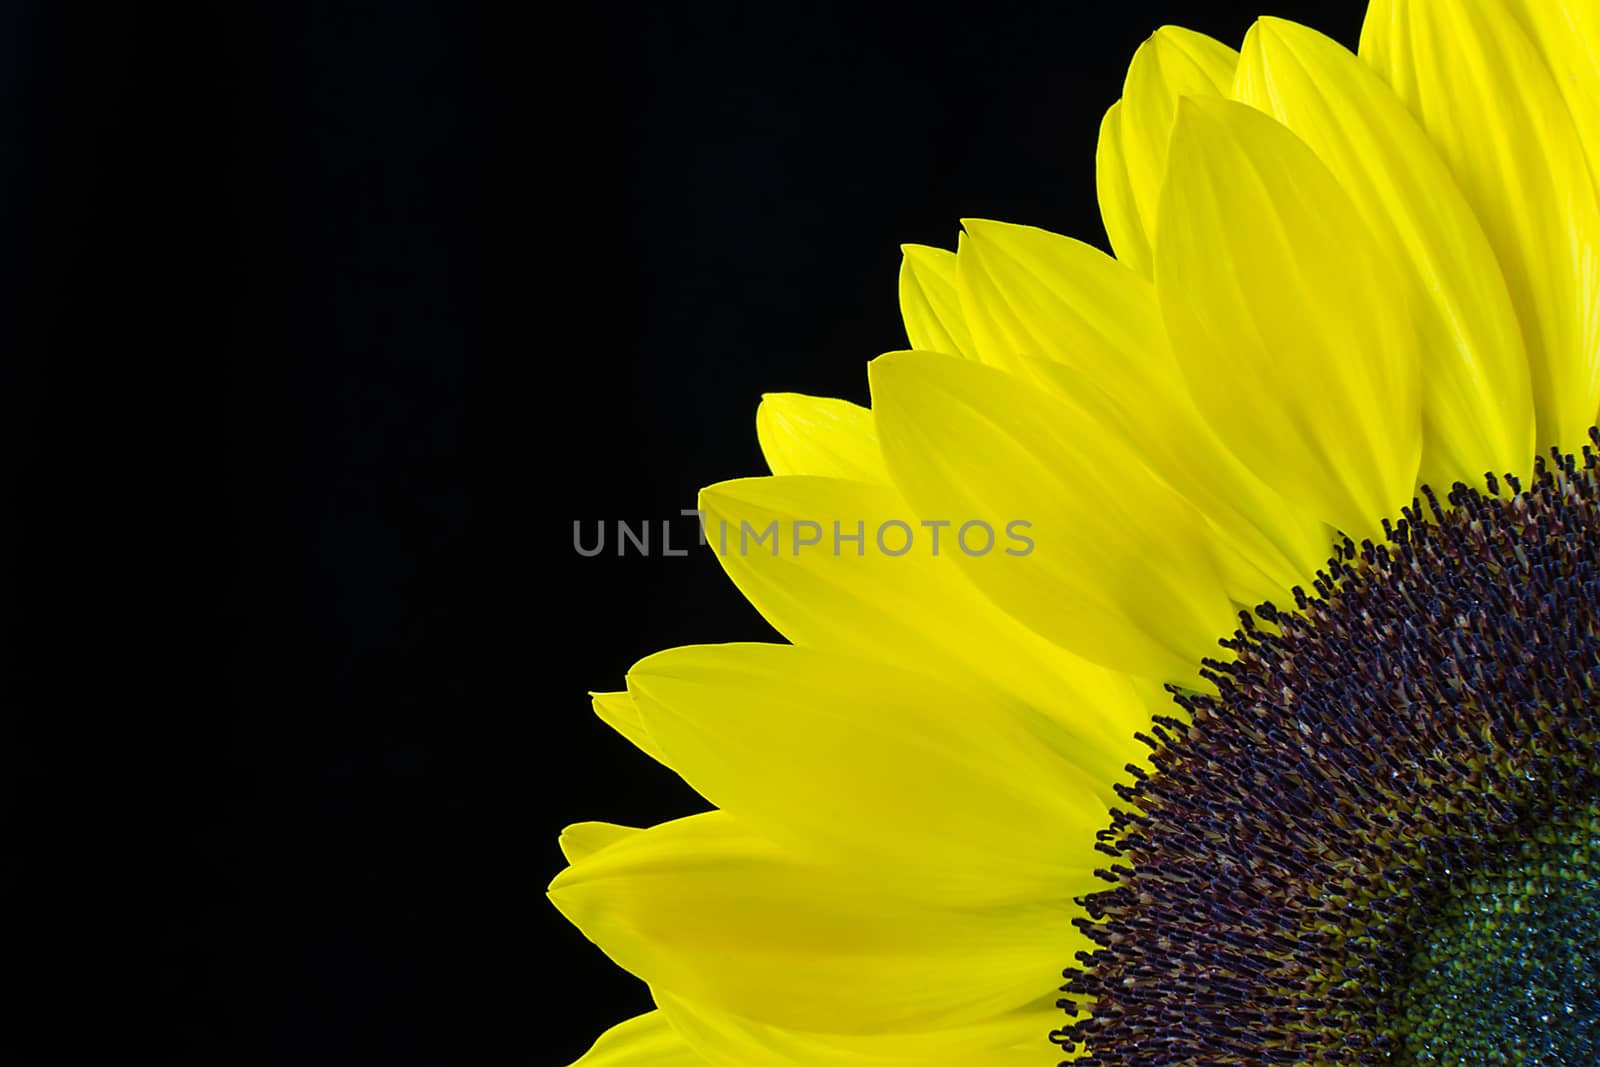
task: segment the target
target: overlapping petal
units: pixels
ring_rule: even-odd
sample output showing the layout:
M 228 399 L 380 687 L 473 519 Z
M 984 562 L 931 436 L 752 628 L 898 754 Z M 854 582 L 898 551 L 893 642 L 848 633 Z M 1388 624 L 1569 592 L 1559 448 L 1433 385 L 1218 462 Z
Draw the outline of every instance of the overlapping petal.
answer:
M 886 484 L 888 476 L 882 460 L 871 411 L 845 401 L 790 393 L 766 393 L 756 413 L 757 436 L 765 458 L 775 474 L 812 474 Z
M 956 258 L 954 252 L 908 243 L 901 246 L 903 258 L 899 280 L 900 309 L 911 348 L 973 357 L 976 351 L 965 320 L 956 285 Z
M 1505 0 L 1507 9 L 1535 46 L 1548 67 L 1569 110 L 1589 164 L 1591 179 L 1600 184 L 1600 6 L 1589 0 Z
M 1138 209 L 1132 181 L 1129 175 L 1123 129 L 1123 103 L 1119 98 L 1106 112 L 1100 125 L 1095 159 L 1097 196 L 1102 220 L 1111 247 L 1115 250 L 1118 260 L 1130 269 L 1149 277 L 1152 265 L 1151 243 Z
M 1600 204 L 1576 126 L 1546 61 L 1500 0 L 1452 3 L 1441 0 L 1372 0 L 1363 29 L 1360 53 L 1406 104 L 1450 168 L 1495 249 L 1523 329 L 1528 352 L 1540 447 L 1581 445 L 1600 405 Z
M 668 994 L 657 994 L 662 1009 L 685 1039 L 713 1067 L 971 1067 L 975 1062 L 996 1067 L 1032 1067 L 1059 1052 L 1044 1038 L 1060 1019 L 1053 997 L 1042 1003 L 1007 1012 L 972 1025 L 915 1030 L 891 1030 L 861 1035 L 807 1032 L 768 1026 Z
M 795 476 L 736 480 L 711 487 L 701 494 L 701 507 L 712 529 L 776 531 L 772 552 L 763 545 L 750 552 L 737 535 L 719 559 L 739 589 L 782 635 L 797 645 L 871 658 L 907 671 L 978 682 L 1033 713 L 1051 716 L 1058 728 L 1044 732 L 1042 742 L 1060 735 L 1064 753 L 1108 799 L 1124 764 L 1142 754 L 1132 735 L 1149 721 L 1146 709 L 1129 678 L 1071 655 L 989 601 L 962 572 L 955 520 L 921 520 L 893 488 L 837 479 Z
M 880 438 L 891 475 L 919 513 L 1025 531 L 1027 550 L 1013 545 L 963 553 L 959 558 L 976 584 L 1013 616 L 1087 659 L 1145 677 L 1188 680 L 1219 634 L 1231 631 L 1234 613 L 1210 549 L 1206 525 L 1188 502 L 1156 478 L 1137 453 L 1118 440 L 1073 432 L 1086 414 L 1065 397 L 1042 391 L 990 367 L 934 354 L 898 353 L 878 358 L 869 369 Z
M 1164 26 L 1139 46 L 1130 64 L 1122 98 L 1114 108 L 1118 129 L 1114 135 L 1107 128 L 1111 115 L 1102 124 L 1096 176 L 1104 183 L 1100 209 L 1114 248 L 1125 265 L 1148 276 L 1152 269 L 1149 251 L 1153 246 L 1171 132 L 1180 96 L 1227 94 L 1231 86 L 1238 53 L 1213 39 L 1182 27 Z
M 886 889 L 865 869 L 800 857 L 756 834 L 722 811 L 672 821 L 615 843 L 563 871 L 550 886 L 550 898 L 563 913 L 620 965 L 659 988 L 766 1025 L 844 1034 L 976 1024 L 1036 1002 L 1070 952 L 1087 943 L 1072 926 L 1070 901 L 1023 901 L 985 906 L 953 905 Z
M 691 1049 L 660 1010 L 655 1010 L 619 1023 L 607 1030 L 573 1067 L 706 1067 L 706 1060 Z
M 660 762 L 661 755 L 645 728 L 636 706 L 628 693 L 624 692 L 609 693 L 591 693 L 592 708 L 601 720 L 628 740 L 647 755 Z
M 577 863 L 620 841 L 642 832 L 638 829 L 604 822 L 593 821 L 569 825 L 560 835 L 559 844 L 563 854 L 569 863 Z
M 1217 534 L 1217 555 L 1230 596 L 1249 605 L 1282 595 L 1325 563 L 1331 539 L 1322 522 L 1299 515 L 1228 451 L 1204 420 L 1186 390 L 1164 331 L 1153 285 L 1094 247 L 1037 228 L 967 219 L 957 277 L 982 359 L 1070 397 L 1084 413 L 1072 429 L 1089 441 L 1119 438 L 1140 455 L 1161 480 L 1194 504 Z
M 1421 450 L 1417 339 L 1398 269 L 1385 258 L 1350 198 L 1306 144 L 1279 123 L 1246 105 L 1218 99 L 1185 98 L 1175 128 L 1156 250 L 1156 287 L 1162 313 L 1188 387 L 1210 424 L 1246 465 L 1287 500 L 1356 537 L 1381 536 L 1380 518 L 1397 514 L 1412 498 Z
M 803 854 L 869 865 L 875 887 L 909 886 L 975 907 L 988 902 L 1065 898 L 1088 884 L 1096 854 L 1065 841 L 1090 841 L 1106 810 L 1095 789 L 1062 753 L 1065 747 L 1049 720 L 979 688 L 854 657 L 792 646 L 736 644 L 677 648 L 645 658 L 628 673 L 628 687 L 667 763 L 706 799 Z
M 1388 261 L 1401 269 L 1419 334 L 1424 444 L 1421 479 L 1443 489 L 1459 479 L 1526 469 L 1532 460 L 1535 432 L 1528 364 L 1518 321 L 1492 248 L 1455 181 L 1422 130 L 1387 85 L 1343 47 L 1313 30 L 1279 19 L 1261 19 L 1247 35 L 1236 78 L 1234 97 L 1275 117 L 1309 145 L 1351 199 Z

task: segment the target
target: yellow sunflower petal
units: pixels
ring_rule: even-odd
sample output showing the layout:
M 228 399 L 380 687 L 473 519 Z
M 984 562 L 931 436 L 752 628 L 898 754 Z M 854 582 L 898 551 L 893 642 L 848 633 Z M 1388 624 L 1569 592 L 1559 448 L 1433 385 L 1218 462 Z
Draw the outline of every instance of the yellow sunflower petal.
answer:
M 966 325 L 956 287 L 956 255 L 945 250 L 912 244 L 901 245 L 903 255 L 899 281 L 900 309 L 911 348 L 970 356 L 974 355 L 973 343 Z
M 1190 504 L 1155 477 L 1137 453 L 1115 437 L 1082 433 L 1078 425 L 1086 416 L 1065 397 L 1039 390 L 993 368 L 930 353 L 892 353 L 874 361 L 868 369 L 881 438 L 891 475 L 919 514 L 946 516 L 959 525 L 973 524 L 974 537 L 959 559 L 982 590 L 1014 616 L 1088 660 L 1162 680 L 1188 680 L 1220 635 L 1232 631 L 1235 616 L 1210 554 L 1208 528 Z M 1028 543 L 1005 538 L 1008 530 L 1020 530 Z M 997 533 L 991 546 L 978 523 Z
M 1538 50 L 1553 74 L 1557 85 L 1572 115 L 1579 138 L 1583 145 L 1593 181 L 1600 184 L 1600 7 L 1591 0 L 1506 0 L 1506 6 Z
M 590 856 L 619 841 L 641 832 L 635 828 L 595 821 L 571 824 L 563 830 L 559 838 L 559 845 L 568 862 L 575 863 Z
M 974 336 L 987 360 L 1072 397 L 1098 425 L 1079 424 L 1081 432 L 1118 435 L 1143 454 L 1159 476 L 1197 506 L 1231 550 L 1219 558 L 1231 596 L 1248 604 L 1278 597 L 1326 563 L 1330 540 L 1320 522 L 1300 518 L 1223 447 L 1188 396 L 1162 326 L 1153 285 L 1092 246 L 1036 228 L 981 220 L 967 220 L 957 271 Z
M 981 680 L 1027 707 L 1057 716 L 1069 740 L 1070 758 L 1108 799 L 1126 761 L 1142 754 L 1131 736 L 1148 722 L 1148 713 L 1126 676 L 1086 662 L 1044 639 L 983 596 L 961 571 L 955 531 L 947 521 L 922 522 L 892 488 L 834 479 L 792 477 L 744 479 L 709 487 L 700 496 L 709 529 L 764 531 L 777 523 L 781 551 L 743 551 L 736 533 L 719 559 L 739 589 L 786 638 L 798 645 L 866 656 L 911 671 Z
M 847 401 L 790 393 L 765 393 L 756 415 L 757 439 L 772 472 L 779 475 L 814 475 L 887 483 L 887 473 L 884 467 L 871 411 Z
M 989 900 L 1052 899 L 1082 890 L 1096 854 L 1063 843 L 1089 842 L 1107 812 L 1080 772 L 1060 755 L 1048 721 L 946 677 L 904 672 L 881 663 L 791 646 L 743 644 L 678 648 L 645 658 L 628 673 L 628 684 L 651 732 L 672 768 L 707 799 L 784 843 L 813 855 L 848 856 L 881 872 L 882 880 L 973 903 Z
M 655 1010 L 624 1021 L 607 1030 L 584 1056 L 574 1063 L 571 1067 L 706 1067 L 707 1061 L 693 1051 L 678 1034 L 662 1011 Z
M 657 1002 L 689 1044 L 713 1067 L 925 1067 L 970 1067 L 975 1063 L 1005 1067 L 1039 1067 L 1042 1058 L 1050 1063 L 1061 1051 L 1049 1043 L 1047 1035 L 1062 1023 L 1062 1014 L 1051 995 L 1044 1003 L 1000 1015 L 969 1026 L 919 1030 L 893 1030 L 868 1034 L 817 1033 L 772 1027 L 658 991 Z
M 1071 902 L 941 905 L 888 892 L 870 866 L 853 870 L 801 860 L 718 811 L 665 823 L 612 846 L 560 873 L 548 890 L 555 905 L 612 959 L 656 988 L 770 1025 L 841 1034 L 956 1026 L 985 1020 L 1034 1002 L 1057 982 L 1062 961 L 1088 942 L 1071 925 Z
M 653 759 L 661 762 L 661 754 L 649 737 L 632 699 L 627 692 L 611 693 L 591 693 L 592 706 L 597 716 L 605 723 L 620 734 Z
M 1153 307 L 1149 283 L 1090 245 L 1036 228 L 978 219 L 963 219 L 964 237 L 957 260 L 957 282 L 978 353 L 985 363 L 1013 371 L 1022 369 L 1018 356 L 1044 356 L 1060 360 L 1102 385 L 1147 377 L 1146 360 L 1160 367 L 1159 325 L 1148 313 Z
M 1405 274 L 1419 332 L 1422 356 L 1423 480 L 1439 488 L 1484 474 L 1526 470 L 1532 460 L 1535 434 L 1530 379 L 1520 328 L 1493 250 L 1450 173 L 1418 125 L 1386 84 L 1342 46 L 1311 29 L 1278 19 L 1259 20 L 1244 41 L 1234 97 L 1267 112 L 1308 143 L 1346 191 L 1387 255 Z
M 1600 405 L 1600 207 L 1579 137 L 1556 82 L 1533 44 L 1499 0 L 1452 4 L 1428 0 L 1372 0 L 1363 29 L 1359 54 L 1388 82 L 1420 122 L 1457 179 L 1495 249 L 1523 327 L 1530 362 L 1540 447 L 1581 445 Z
M 1126 164 L 1126 179 L 1147 246 L 1153 246 L 1160 206 L 1160 193 L 1167 164 L 1169 141 L 1180 95 L 1226 95 L 1231 88 L 1238 53 L 1213 39 L 1182 27 L 1164 26 L 1139 46 L 1130 64 L 1121 101 L 1120 157 Z
M 1119 99 L 1108 109 L 1100 124 L 1096 154 L 1096 187 L 1101 216 L 1110 243 L 1120 263 L 1146 277 L 1151 273 L 1151 247 L 1135 201 L 1132 183 L 1129 177 L 1122 128 L 1122 103 Z
M 1416 339 L 1396 268 L 1384 258 L 1351 200 L 1309 148 L 1278 122 L 1244 105 L 1219 99 L 1185 98 L 1176 124 L 1156 253 L 1157 296 L 1190 391 L 1211 425 L 1246 465 L 1279 493 L 1355 537 L 1381 536 L 1380 519 L 1397 513 L 1412 497 L 1421 450 Z

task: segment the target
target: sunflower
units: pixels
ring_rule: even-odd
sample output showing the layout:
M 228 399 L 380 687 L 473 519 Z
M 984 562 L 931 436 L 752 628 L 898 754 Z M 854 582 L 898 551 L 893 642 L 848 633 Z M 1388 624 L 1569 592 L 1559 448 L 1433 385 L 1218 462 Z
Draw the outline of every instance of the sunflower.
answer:
M 967 220 L 954 251 L 906 247 L 899 292 L 910 347 L 869 364 L 872 408 L 790 394 L 765 397 L 756 429 L 774 476 L 713 485 L 700 498 L 709 538 L 736 585 L 791 643 L 680 647 L 645 659 L 594 708 L 616 731 L 684 777 L 715 809 L 644 830 L 581 822 L 561 838 L 571 864 L 550 886 L 555 905 L 618 963 L 649 983 L 659 1010 L 614 1026 L 580 1062 L 586 1067 L 818 1065 L 1374 1063 L 1591 1065 L 1600 1053 L 1600 485 L 1591 435 L 1600 401 L 1600 16 L 1593 0 L 1376 0 L 1355 53 L 1296 23 L 1262 18 L 1236 50 L 1185 29 L 1162 28 L 1140 47 L 1100 130 L 1096 183 L 1114 258 L 1078 241 L 1019 225 Z

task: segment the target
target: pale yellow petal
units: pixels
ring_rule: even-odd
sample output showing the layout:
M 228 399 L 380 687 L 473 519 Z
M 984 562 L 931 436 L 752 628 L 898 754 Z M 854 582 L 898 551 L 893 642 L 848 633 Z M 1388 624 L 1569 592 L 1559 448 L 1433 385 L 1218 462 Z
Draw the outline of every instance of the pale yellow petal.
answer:
M 756 415 L 758 441 L 771 470 L 777 475 L 815 475 L 884 483 L 888 482 L 870 410 L 846 401 L 792 393 L 765 393 Z
M 610 693 L 591 693 L 592 707 L 598 717 L 646 754 L 659 762 L 662 757 L 647 733 L 631 697 L 625 692 Z
M 686 1040 L 714 1067 L 973 1067 L 974 1063 L 1002 1067 L 1045 1067 L 1059 1059 L 1060 1049 L 1049 1042 L 1048 1033 L 1061 1025 L 1063 1017 L 1052 993 L 1039 1004 L 1019 1009 L 967 1026 L 917 1030 L 887 1029 L 881 1032 L 857 1034 L 820 1033 L 774 1027 L 660 992 L 656 1000 Z
M 1088 659 L 1139 675 L 1174 681 L 1185 681 L 1236 622 L 1210 550 L 1211 532 L 1193 506 L 1155 477 L 1139 454 L 1115 437 L 1079 432 L 1084 412 L 1064 396 L 1040 390 L 988 366 L 925 353 L 893 353 L 871 363 L 869 373 L 880 436 L 894 482 L 920 514 L 947 516 L 957 524 L 985 524 L 998 535 L 988 552 L 980 536 L 960 558 L 975 583 L 1010 614 Z M 1007 545 L 998 540 L 1009 529 L 1024 531 L 1028 546 Z
M 1547 64 L 1500 0 L 1448 3 L 1437 0 L 1372 0 L 1363 29 L 1360 54 L 1396 92 L 1419 121 L 1454 174 L 1495 249 L 1523 327 L 1529 357 L 1540 447 L 1581 445 L 1600 405 L 1600 205 L 1575 123 Z
M 911 347 L 972 357 L 974 349 L 964 318 L 956 288 L 954 252 L 913 244 L 901 245 L 903 257 L 899 280 L 900 309 Z
M 571 1067 L 707 1067 L 707 1061 L 692 1051 L 669 1022 L 663 1011 L 655 1010 L 625 1021 L 607 1030 L 584 1056 Z
M 1070 924 L 1075 908 L 1070 901 L 938 904 L 888 891 L 869 867 L 850 870 L 802 859 L 750 832 L 725 812 L 712 812 L 664 824 L 613 845 L 561 873 L 548 891 L 554 904 L 617 963 L 661 990 L 772 1026 L 847 1034 L 969 1025 L 1031 1004 L 1057 983 L 1060 969 L 1087 940 Z
M 1289 21 L 1263 18 L 1246 37 L 1233 95 L 1277 118 L 1312 148 L 1354 203 L 1388 259 L 1401 268 L 1415 313 L 1422 353 L 1423 481 L 1443 489 L 1458 479 L 1476 483 L 1485 472 L 1527 471 L 1532 460 L 1535 429 L 1528 366 L 1516 313 L 1492 248 L 1451 174 L 1403 104 L 1371 69 L 1333 40 Z
M 853 857 L 892 883 L 957 901 L 1051 899 L 1082 891 L 1096 855 L 1086 850 L 1107 812 L 1079 770 L 1062 756 L 1050 721 L 948 677 L 933 677 L 839 654 L 790 646 L 745 644 L 678 648 L 649 657 L 629 671 L 629 687 L 668 763 L 703 796 L 764 832 L 810 855 Z
M 1382 254 L 1349 197 L 1307 146 L 1276 121 L 1242 104 L 1211 98 L 1185 98 L 1176 124 L 1156 253 L 1157 294 L 1167 329 L 1192 394 L 1213 428 L 1249 468 L 1287 499 L 1355 537 L 1381 537 L 1381 519 L 1396 515 L 1412 498 L 1421 445 L 1416 335 L 1397 270 Z
M 617 842 L 643 831 L 633 828 L 604 822 L 592 821 L 569 825 L 560 833 L 559 844 L 563 854 L 569 863 L 575 863 L 592 855 Z
M 1150 276 L 1152 260 L 1150 242 L 1139 214 L 1128 169 L 1122 129 L 1122 103 L 1119 99 L 1108 109 L 1100 124 L 1096 154 L 1096 187 L 1101 216 L 1109 242 L 1119 262 L 1145 277 Z
M 1121 158 L 1126 162 L 1127 180 L 1147 244 L 1153 247 L 1171 133 L 1180 96 L 1226 95 L 1231 88 L 1238 53 L 1212 38 L 1180 27 L 1164 26 L 1139 46 L 1129 66 L 1121 101 Z
M 892 488 L 836 479 L 790 477 L 737 480 L 705 489 L 699 498 L 710 530 L 764 531 L 776 524 L 775 553 L 733 535 L 719 559 L 736 585 L 778 631 L 795 644 L 869 657 L 910 671 L 979 680 L 1027 708 L 1056 717 L 1069 758 L 1108 800 L 1125 763 L 1144 754 L 1132 735 L 1148 723 L 1147 712 L 1127 677 L 1075 657 L 1007 614 L 980 593 L 962 571 L 957 531 L 949 520 L 921 520 Z

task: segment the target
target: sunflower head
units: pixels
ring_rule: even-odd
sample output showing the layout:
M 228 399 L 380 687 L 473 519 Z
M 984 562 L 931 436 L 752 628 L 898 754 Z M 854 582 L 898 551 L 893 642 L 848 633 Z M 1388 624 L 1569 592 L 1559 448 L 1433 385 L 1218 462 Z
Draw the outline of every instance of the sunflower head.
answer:
M 699 791 L 714 810 L 646 830 L 580 823 L 562 838 L 572 864 L 550 887 L 554 903 L 619 963 L 648 982 L 660 1008 L 603 1035 L 583 1067 L 1043 1066 L 1062 1056 L 1101 1065 L 1592 1064 L 1600 1052 L 1600 505 L 1594 432 L 1600 397 L 1600 13 L 1590 0 L 1374 0 L 1356 53 L 1302 25 L 1262 18 L 1237 48 L 1169 26 L 1141 45 L 1101 128 L 1095 163 L 1101 210 L 1114 254 L 1027 226 L 968 219 L 954 252 L 907 245 L 898 283 L 910 348 L 870 363 L 871 408 L 785 393 L 765 398 L 756 425 L 773 476 L 720 483 L 701 494 L 708 539 L 731 578 L 788 643 L 677 648 L 636 664 L 624 692 L 596 696 L 600 717 Z

